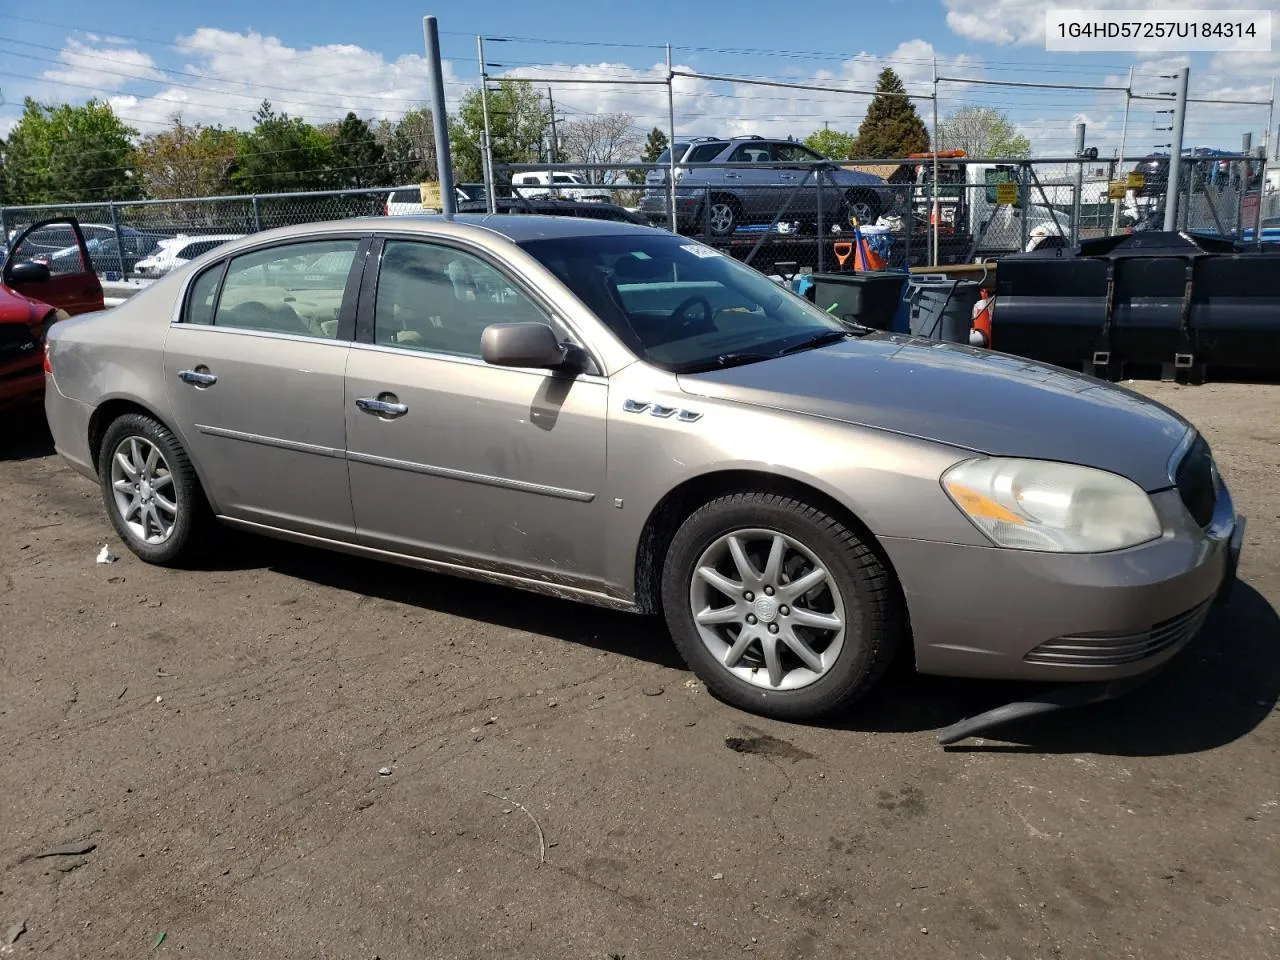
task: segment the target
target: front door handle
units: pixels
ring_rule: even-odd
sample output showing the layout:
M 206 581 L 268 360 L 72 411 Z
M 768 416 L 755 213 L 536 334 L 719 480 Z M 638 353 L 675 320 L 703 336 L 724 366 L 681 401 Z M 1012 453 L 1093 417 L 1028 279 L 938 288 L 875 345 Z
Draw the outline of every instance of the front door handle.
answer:
M 196 370 L 186 369 L 178 372 L 178 377 L 185 382 L 200 387 L 205 387 L 213 385 L 217 382 L 217 376 L 205 370 Z
M 380 398 L 365 397 L 357 398 L 355 402 L 358 408 L 365 412 L 384 417 L 399 417 L 407 413 L 408 409 L 407 405 L 398 402 L 394 399 L 394 395 L 382 395 L 393 397 L 389 400 Z

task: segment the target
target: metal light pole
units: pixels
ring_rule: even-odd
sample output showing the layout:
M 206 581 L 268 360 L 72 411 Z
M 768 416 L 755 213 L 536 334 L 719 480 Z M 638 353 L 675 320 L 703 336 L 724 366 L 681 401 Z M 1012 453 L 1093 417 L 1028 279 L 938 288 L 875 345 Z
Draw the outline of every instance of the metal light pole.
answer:
M 424 36 L 428 69 L 428 81 L 432 112 L 433 127 L 442 210 L 445 215 L 453 215 L 456 211 L 456 196 L 453 178 L 446 107 L 438 33 L 437 18 L 433 16 L 424 16 L 423 21 Z
M 1129 78 L 1125 90 L 1126 97 L 1117 169 L 1118 175 L 1124 162 L 1130 106 L 1132 98 L 1133 66 L 1129 67 Z M 1112 217 L 1110 234 L 1114 235 L 1118 233 L 1120 209 L 1124 202 L 1123 198 L 1118 201 L 1112 201 Z
M 482 153 L 482 176 L 484 180 L 488 212 L 491 214 L 496 213 L 495 189 L 493 179 L 490 128 L 487 94 L 487 75 L 485 62 L 483 36 L 477 35 L 478 58 L 480 71 L 483 126 L 481 149 Z
M 1184 131 L 1189 75 L 1189 68 L 1185 67 L 1180 69 L 1177 76 L 1178 84 L 1174 109 L 1171 149 L 1167 182 L 1163 227 L 1164 232 L 1172 232 L 1176 229 L 1179 193 L 1181 185 L 1181 157 Z

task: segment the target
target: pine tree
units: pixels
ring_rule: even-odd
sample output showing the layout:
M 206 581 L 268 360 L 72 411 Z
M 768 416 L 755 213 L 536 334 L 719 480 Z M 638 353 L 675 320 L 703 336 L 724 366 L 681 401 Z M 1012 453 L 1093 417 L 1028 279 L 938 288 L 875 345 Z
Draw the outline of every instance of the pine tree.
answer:
M 655 126 L 648 134 L 644 148 L 641 154 L 640 161 L 646 163 L 655 163 L 663 151 L 667 148 L 669 141 L 667 135 L 659 128 Z M 626 172 L 628 179 L 633 183 L 645 183 L 645 170 L 631 170 Z
M 912 153 L 930 150 L 929 134 L 913 103 L 905 94 L 905 87 L 893 69 L 886 68 L 880 73 L 877 83 L 877 92 L 870 104 L 859 130 L 853 153 L 854 157 L 866 159 L 889 158 L 903 158 Z

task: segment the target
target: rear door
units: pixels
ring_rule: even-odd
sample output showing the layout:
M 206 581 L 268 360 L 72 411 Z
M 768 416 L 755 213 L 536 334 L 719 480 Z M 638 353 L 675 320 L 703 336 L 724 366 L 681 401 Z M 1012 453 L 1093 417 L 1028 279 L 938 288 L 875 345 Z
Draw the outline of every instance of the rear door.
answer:
M 240 520 L 336 540 L 351 540 L 353 525 L 347 470 L 343 379 L 354 326 L 355 298 L 368 239 L 355 232 L 297 239 L 249 250 L 207 267 L 192 280 L 181 316 L 171 325 L 164 351 L 165 392 L 209 493 L 223 514 Z
M 103 309 L 104 305 L 102 286 L 94 270 L 83 232 L 76 218 L 57 218 L 33 224 L 20 234 L 10 249 L 3 268 L 3 283 L 24 295 L 61 309 L 71 315 Z M 78 256 L 52 257 L 51 252 L 73 246 L 77 248 Z M 25 264 L 43 264 L 44 269 L 29 267 Z

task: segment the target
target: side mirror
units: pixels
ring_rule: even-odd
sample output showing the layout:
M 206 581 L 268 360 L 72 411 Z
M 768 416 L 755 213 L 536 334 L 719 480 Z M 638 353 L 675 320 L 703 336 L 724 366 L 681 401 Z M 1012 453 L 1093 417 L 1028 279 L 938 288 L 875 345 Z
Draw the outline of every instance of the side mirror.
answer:
M 571 357 L 571 348 L 560 342 L 552 328 L 545 323 L 533 322 L 493 323 L 484 329 L 481 339 L 481 349 L 482 357 L 486 363 L 499 366 L 534 368 L 559 368 Z
M 13 283 L 40 283 L 48 281 L 51 275 L 48 265 L 31 261 L 26 261 L 12 265 L 7 272 L 7 281 Z

